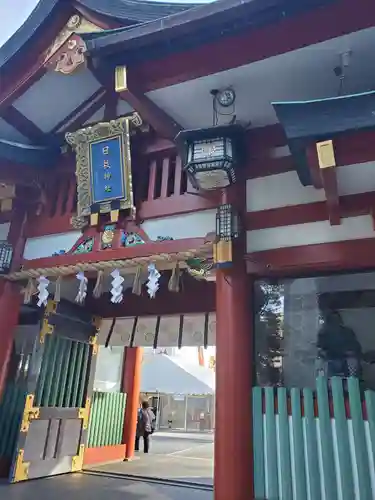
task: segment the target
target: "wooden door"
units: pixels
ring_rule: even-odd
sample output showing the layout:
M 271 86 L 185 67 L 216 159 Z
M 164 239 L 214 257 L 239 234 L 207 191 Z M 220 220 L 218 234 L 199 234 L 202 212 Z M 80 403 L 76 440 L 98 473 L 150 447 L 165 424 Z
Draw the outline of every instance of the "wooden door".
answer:
M 78 471 L 82 469 L 84 450 L 86 442 L 90 407 L 90 398 L 92 391 L 97 350 L 97 329 L 92 317 L 72 305 L 61 303 L 57 304 L 51 301 L 47 306 L 38 337 L 35 342 L 28 371 L 24 409 L 9 480 L 13 483 L 31 479 Z

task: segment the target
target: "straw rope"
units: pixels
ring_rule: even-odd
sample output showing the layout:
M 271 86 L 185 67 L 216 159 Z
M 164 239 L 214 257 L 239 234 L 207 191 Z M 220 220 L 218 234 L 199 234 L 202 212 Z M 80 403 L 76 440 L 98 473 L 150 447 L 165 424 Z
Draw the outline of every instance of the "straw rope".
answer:
M 121 269 L 128 273 L 135 272 L 139 266 L 146 267 L 151 262 L 155 263 L 159 270 L 173 268 L 178 262 L 180 267 L 186 267 L 185 261 L 191 258 L 205 253 L 210 249 L 212 245 L 206 243 L 203 247 L 197 250 L 191 250 L 169 254 L 165 253 L 157 254 L 145 257 L 139 257 L 131 259 L 103 261 L 88 263 L 79 263 L 74 265 L 60 266 L 56 266 L 48 268 L 41 268 L 27 269 L 12 273 L 3 278 L 12 281 L 16 281 L 40 277 L 38 276 L 55 277 L 73 275 L 80 271 L 87 272 L 109 271 L 116 268 Z

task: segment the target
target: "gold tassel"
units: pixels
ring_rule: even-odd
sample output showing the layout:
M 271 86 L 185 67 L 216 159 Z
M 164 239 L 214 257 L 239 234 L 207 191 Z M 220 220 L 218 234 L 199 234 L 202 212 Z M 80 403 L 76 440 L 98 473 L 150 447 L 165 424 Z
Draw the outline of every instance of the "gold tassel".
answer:
M 94 298 L 99 299 L 103 292 L 104 272 L 103 270 L 99 270 L 97 276 L 97 278 L 96 283 L 94 288 L 93 293 Z
M 26 286 L 23 291 L 24 295 L 24 304 L 29 304 L 31 301 L 32 295 L 36 292 L 36 288 L 35 284 L 34 279 L 30 278 Z
M 56 280 L 55 284 L 55 288 L 54 299 L 52 299 L 56 302 L 60 302 L 61 296 L 61 283 L 62 279 L 60 275 Z
M 132 293 L 137 295 L 140 296 L 141 294 L 142 287 L 141 280 L 141 273 L 142 269 L 141 266 L 138 266 L 136 272 L 134 279 L 132 290 Z
M 168 290 L 172 292 L 179 292 L 180 288 L 180 269 L 178 261 L 173 269 L 171 277 L 168 284 Z

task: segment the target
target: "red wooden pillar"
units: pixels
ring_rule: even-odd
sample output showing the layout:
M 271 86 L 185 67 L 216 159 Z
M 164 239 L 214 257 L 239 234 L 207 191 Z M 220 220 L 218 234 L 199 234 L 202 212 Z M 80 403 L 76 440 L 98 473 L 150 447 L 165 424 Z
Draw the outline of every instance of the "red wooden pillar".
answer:
M 134 456 L 135 440 L 137 421 L 137 416 L 140 400 L 141 365 L 142 363 L 143 349 L 139 347 L 130 348 L 127 346 L 125 354 L 124 380 L 123 389 L 127 394 L 125 414 L 123 434 L 123 441 L 126 445 L 125 460 L 129 460 Z
M 245 265 L 241 258 L 228 270 L 217 269 L 216 274 L 216 394 L 214 472 L 214 500 L 253 500 L 252 414 L 251 405 L 252 395 L 253 347 L 253 325 L 250 311 L 251 305 L 251 299 Z
M 8 367 L 12 351 L 14 331 L 18 323 L 18 319 L 20 310 L 21 298 L 20 289 L 16 284 L 3 280 L 0 283 L 0 347 L 0 398 L 4 388 L 8 370 Z

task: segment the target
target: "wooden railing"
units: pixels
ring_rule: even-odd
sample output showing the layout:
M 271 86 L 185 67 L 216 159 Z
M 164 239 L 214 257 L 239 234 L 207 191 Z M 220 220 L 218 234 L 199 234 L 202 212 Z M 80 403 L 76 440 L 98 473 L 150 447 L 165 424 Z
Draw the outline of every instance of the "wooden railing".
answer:
M 27 237 L 33 237 L 63 232 L 70 231 L 72 228 L 70 222 L 71 217 L 76 213 L 77 201 L 76 178 L 73 172 L 69 173 L 57 174 L 53 177 L 52 176 L 43 181 L 42 188 L 46 198 L 41 200 L 40 213 L 30 217 L 27 229 Z
M 148 159 L 145 168 L 145 174 L 142 180 L 138 185 L 138 193 L 136 192 L 138 202 L 139 216 L 142 220 L 186 213 L 213 208 L 219 204 L 217 193 L 203 196 L 194 191 L 182 168 L 181 162 L 181 158 L 175 154 L 166 152 L 164 155 Z
M 134 197 L 139 220 L 169 216 L 214 208 L 219 204 L 218 193 L 214 193 L 202 195 L 194 191 L 182 168 L 181 159 L 172 149 L 145 157 L 145 159 L 134 159 L 132 164 Z M 31 215 L 27 229 L 27 238 L 64 232 L 72 230 L 70 219 L 76 212 L 77 205 L 76 178 L 72 169 L 69 172 L 57 172 L 43 181 L 42 188 L 46 198 L 42 200 L 40 215 Z

